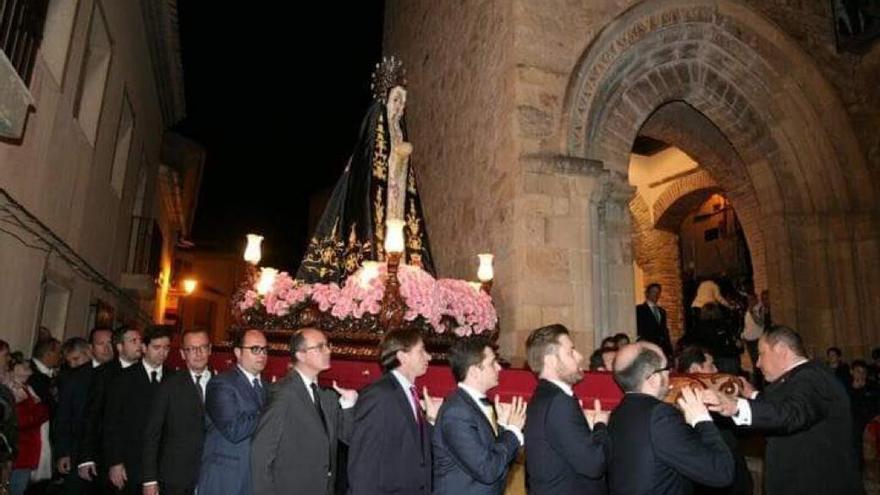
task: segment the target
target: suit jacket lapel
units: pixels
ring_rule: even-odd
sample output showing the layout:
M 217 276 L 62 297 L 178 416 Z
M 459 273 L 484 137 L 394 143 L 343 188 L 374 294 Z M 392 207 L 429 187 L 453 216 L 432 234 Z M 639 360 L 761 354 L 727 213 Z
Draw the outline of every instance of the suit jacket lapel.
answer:
M 318 431 L 323 431 L 324 427 L 321 425 L 321 421 L 310 395 L 300 375 L 295 370 L 291 372 L 290 379 L 288 386 L 292 387 L 294 394 L 300 402 L 307 415 L 312 418 Z M 327 410 L 323 400 L 321 403 L 326 418 L 327 414 Z M 319 394 L 318 400 L 321 400 L 321 391 L 319 386 L 318 390 Z M 329 424 L 328 431 L 329 433 Z
M 415 440 L 419 442 L 419 430 L 412 406 L 408 397 L 409 391 L 404 390 L 403 388 L 396 378 L 389 372 L 386 375 L 386 379 L 391 380 L 395 390 L 395 400 L 400 408 L 404 411 L 406 415 L 410 420 L 411 427 L 409 429 Z
M 478 417 L 482 418 L 482 423 L 488 431 L 490 436 L 496 437 L 494 430 L 489 420 L 484 411 L 482 405 L 476 403 L 472 397 L 466 392 L 458 387 L 455 393 L 461 398 L 461 400 L 471 408 Z
M 264 401 L 259 396 L 257 391 L 244 374 L 240 368 L 236 364 L 235 370 L 239 386 L 243 388 L 246 396 L 252 400 L 258 409 Z

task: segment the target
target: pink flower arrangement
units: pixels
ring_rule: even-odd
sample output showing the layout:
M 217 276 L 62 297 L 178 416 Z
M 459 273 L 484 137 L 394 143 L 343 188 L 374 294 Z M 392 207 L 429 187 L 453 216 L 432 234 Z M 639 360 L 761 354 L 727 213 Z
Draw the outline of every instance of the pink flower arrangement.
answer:
M 436 282 L 440 295 L 441 305 L 440 312 L 454 320 L 455 324 L 453 331 L 456 335 L 462 336 L 481 333 L 493 329 L 497 323 L 497 315 L 490 296 L 483 291 L 474 289 L 470 284 L 462 280 L 452 279 L 441 279 Z
M 408 265 L 401 265 L 398 270 L 401 295 L 408 309 L 404 317 L 409 322 L 420 317 L 438 333 L 444 333 L 447 329 L 459 336 L 477 334 L 494 329 L 497 324 L 497 315 L 490 296 L 462 280 L 448 279 L 435 279 L 428 273 L 420 268 Z M 350 318 L 359 319 L 368 314 L 379 315 L 384 294 L 387 268 L 384 263 L 371 270 L 361 269 L 348 277 L 342 287 L 334 283 L 324 284 L 306 284 L 291 278 L 287 272 L 280 272 L 268 293 L 262 296 L 253 290 L 245 291 L 238 305 L 242 311 L 263 307 L 268 315 L 283 317 L 304 303 L 311 301 L 317 304 L 319 310 L 341 320 Z

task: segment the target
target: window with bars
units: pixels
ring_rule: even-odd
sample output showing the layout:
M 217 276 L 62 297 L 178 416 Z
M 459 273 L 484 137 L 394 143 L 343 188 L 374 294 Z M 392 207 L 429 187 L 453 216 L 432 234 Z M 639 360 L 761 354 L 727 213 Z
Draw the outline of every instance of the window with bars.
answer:
M 49 0 L 0 0 L 0 47 L 18 73 L 22 80 L 29 85 L 35 62 L 36 57 L 42 38 Z

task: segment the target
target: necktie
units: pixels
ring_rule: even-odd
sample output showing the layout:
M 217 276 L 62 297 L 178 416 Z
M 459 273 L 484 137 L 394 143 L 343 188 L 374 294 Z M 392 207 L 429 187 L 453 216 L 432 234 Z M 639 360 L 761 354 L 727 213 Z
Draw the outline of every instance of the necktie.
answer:
M 151 371 L 151 384 L 157 384 L 158 382 L 158 373 L 156 370 L 152 370 L 154 371 Z
M 263 404 L 265 399 L 264 390 L 259 379 L 260 378 L 254 378 L 253 383 L 254 388 L 258 396 L 258 403 L 261 408 Z
M 319 389 L 316 383 L 311 383 L 310 386 L 312 392 L 312 396 L 315 408 L 317 413 L 326 432 L 327 428 L 326 419 L 321 406 L 320 400 Z
M 480 398 L 480 402 L 483 406 L 484 410 L 488 412 L 488 418 L 491 426 L 496 436 L 498 435 L 498 429 L 497 414 L 495 410 L 494 405 L 487 397 Z
M 415 411 L 415 418 L 420 430 L 423 426 L 424 420 L 421 409 L 419 403 L 419 398 L 418 393 L 414 385 L 410 387 L 410 394 L 412 398 Z
M 657 322 L 660 323 L 661 321 L 661 314 L 658 307 L 652 305 L 651 308 Z
M 195 374 L 196 385 L 199 393 L 200 399 L 201 399 L 203 403 L 205 399 L 203 390 L 201 384 L 202 375 L 201 374 L 197 374 L 196 376 Z

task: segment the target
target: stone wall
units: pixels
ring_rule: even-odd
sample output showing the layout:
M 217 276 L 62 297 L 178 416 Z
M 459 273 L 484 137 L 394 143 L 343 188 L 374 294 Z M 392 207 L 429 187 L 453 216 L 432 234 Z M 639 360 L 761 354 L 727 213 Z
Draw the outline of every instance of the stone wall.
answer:
M 880 226 L 876 200 L 878 171 L 878 45 L 862 57 L 835 53 L 828 2 L 678 0 L 674 1 L 519 0 L 470 2 L 388 2 L 386 18 L 386 52 L 401 53 L 411 73 L 410 123 L 434 247 L 443 274 L 470 277 L 472 262 L 466 262 L 483 238 L 499 256 L 497 287 L 505 350 L 521 356 L 523 335 L 532 327 L 560 320 L 571 325 L 585 348 L 607 331 L 632 329 L 633 272 L 622 268 L 631 255 L 626 173 L 632 141 L 646 127 L 684 142 L 674 144 L 692 155 L 728 195 L 745 229 L 759 286 L 772 289 L 775 316 L 801 329 L 813 347 L 839 343 L 853 355 L 880 338 Z M 553 244 L 561 231 L 577 244 L 561 251 Z M 659 108 L 675 118 L 653 120 Z M 561 279 L 566 263 L 570 270 L 568 282 Z M 583 189 L 573 195 L 573 182 Z

